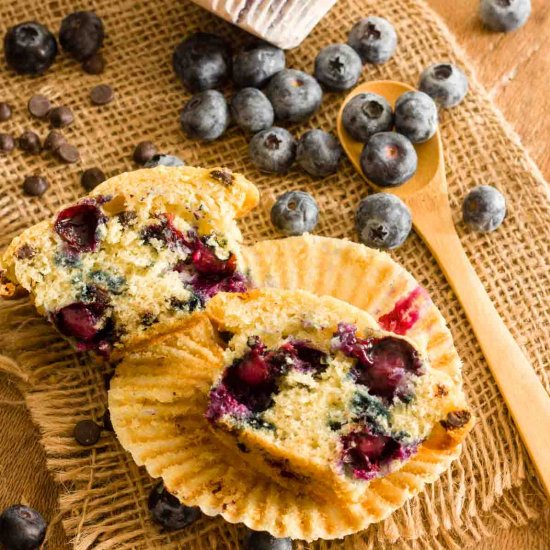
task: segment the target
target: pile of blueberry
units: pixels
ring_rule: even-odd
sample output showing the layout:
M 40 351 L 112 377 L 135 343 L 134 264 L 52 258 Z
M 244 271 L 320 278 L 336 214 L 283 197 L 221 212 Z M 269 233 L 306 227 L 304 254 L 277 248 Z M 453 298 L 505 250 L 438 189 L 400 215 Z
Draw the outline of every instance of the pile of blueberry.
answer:
M 58 48 L 56 39 L 52 32 L 44 25 L 35 21 L 26 21 L 8 29 L 4 38 L 4 54 L 7 65 L 19 74 L 37 75 L 46 72 L 54 62 L 58 52 Z M 63 50 L 76 60 L 81 62 L 84 71 L 93 74 L 97 74 L 103 71 L 104 66 L 103 59 L 99 51 L 103 43 L 104 37 L 104 27 L 101 18 L 91 11 L 78 11 L 68 15 L 62 20 L 59 32 L 59 42 Z
M 261 171 L 273 173 L 285 173 L 295 161 L 303 170 L 315 177 L 325 177 L 337 171 L 342 153 L 340 145 L 334 135 L 319 129 L 308 130 L 298 140 L 287 130 L 279 125 L 302 122 L 310 118 L 321 106 L 324 90 L 332 92 L 347 90 L 356 84 L 361 74 L 364 63 L 383 63 L 393 55 L 397 45 L 397 36 L 393 27 L 387 20 L 377 17 L 367 17 L 359 21 L 350 31 L 347 44 L 332 44 L 323 48 L 315 58 L 313 76 L 302 71 L 286 67 L 284 50 L 262 42 L 253 42 L 234 55 L 229 44 L 219 36 L 206 33 L 195 33 L 178 44 L 173 55 L 173 68 L 184 86 L 194 94 L 182 110 L 180 119 L 183 130 L 190 138 L 211 141 L 222 136 L 232 121 L 251 136 L 249 148 L 250 159 Z M 238 89 L 229 103 L 218 89 L 231 80 Z

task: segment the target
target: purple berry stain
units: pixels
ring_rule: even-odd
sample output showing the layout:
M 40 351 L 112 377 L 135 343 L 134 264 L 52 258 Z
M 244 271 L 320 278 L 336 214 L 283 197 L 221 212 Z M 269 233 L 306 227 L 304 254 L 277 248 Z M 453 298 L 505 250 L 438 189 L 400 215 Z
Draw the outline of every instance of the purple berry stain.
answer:
M 413 327 L 420 317 L 421 310 L 418 306 L 421 301 L 428 299 L 428 295 L 425 289 L 420 286 L 418 286 L 405 297 L 397 301 L 393 309 L 387 313 L 378 318 L 378 323 L 383 329 L 396 334 L 403 335 L 407 333 Z
M 92 252 L 96 250 L 99 243 L 97 235 L 98 224 L 106 222 L 106 218 L 95 202 L 91 200 L 85 200 L 75 205 L 62 210 L 57 216 L 54 226 L 54 230 L 67 245 L 71 249 L 78 252 Z

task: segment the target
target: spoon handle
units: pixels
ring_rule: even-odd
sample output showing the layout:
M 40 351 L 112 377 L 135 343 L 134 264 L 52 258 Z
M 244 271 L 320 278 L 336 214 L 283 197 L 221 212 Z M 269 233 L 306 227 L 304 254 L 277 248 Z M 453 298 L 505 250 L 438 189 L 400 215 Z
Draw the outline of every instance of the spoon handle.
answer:
M 460 302 L 473 329 L 489 367 L 512 416 L 538 474 L 539 479 L 548 497 L 550 497 L 550 398 L 527 358 L 502 320 L 468 258 L 462 246 L 453 224 L 450 211 L 446 217 L 439 208 L 439 215 L 426 212 L 427 216 L 417 216 L 415 220 L 415 227 L 433 253 Z M 420 226 L 416 222 L 422 220 Z

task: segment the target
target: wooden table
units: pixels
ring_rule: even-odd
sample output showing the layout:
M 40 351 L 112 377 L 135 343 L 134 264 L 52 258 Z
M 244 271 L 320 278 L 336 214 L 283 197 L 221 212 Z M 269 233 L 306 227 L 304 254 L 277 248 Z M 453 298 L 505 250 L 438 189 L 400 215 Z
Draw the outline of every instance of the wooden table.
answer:
M 478 0 L 426 0 L 429 4 L 441 15 L 476 67 L 478 77 L 506 118 L 515 130 L 548 181 L 550 177 L 550 149 L 547 145 L 550 134 L 550 89 L 548 82 L 550 71 L 550 2 L 546 0 L 532 0 L 532 14 L 524 27 L 512 33 L 504 34 L 491 32 L 483 28 L 477 16 Z
M 523 29 L 507 35 L 491 33 L 483 29 L 477 18 L 477 0 L 463 0 L 459 2 L 447 0 L 428 0 L 429 4 L 441 15 L 455 34 L 458 42 L 466 51 L 476 67 L 478 77 L 488 90 L 501 110 L 518 134 L 547 179 L 550 177 L 550 149 L 545 146 L 550 133 L 550 87 L 547 82 L 550 69 L 550 4 L 547 0 L 533 0 L 533 14 Z M 0 448 L 0 475 L 3 468 L 17 469 L 20 473 L 21 485 L 14 488 L 0 484 L 0 509 L 18 500 L 32 504 L 37 494 L 48 494 L 51 508 L 42 512 L 50 521 L 55 515 L 55 501 L 56 489 L 45 469 L 44 459 L 35 430 L 24 407 L 12 403 L 21 399 L 14 387 L 0 382 L 0 407 L 9 407 L 12 430 L 9 425 L 2 428 L 2 436 L 11 439 L 10 451 L 3 454 Z M 521 528 L 504 530 L 494 537 L 475 545 L 476 550 L 540 550 L 550 547 L 550 526 L 548 516 Z M 49 549 L 56 549 L 66 545 L 62 531 L 56 526 L 51 534 Z M 30 487 L 26 481 L 30 479 L 34 480 Z

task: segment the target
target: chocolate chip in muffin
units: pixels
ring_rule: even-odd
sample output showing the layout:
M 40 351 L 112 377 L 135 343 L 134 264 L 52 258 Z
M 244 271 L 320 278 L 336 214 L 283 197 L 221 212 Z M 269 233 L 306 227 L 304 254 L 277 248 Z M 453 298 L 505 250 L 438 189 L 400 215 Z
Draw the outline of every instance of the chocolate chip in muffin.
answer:
M 0 155 L 5 155 L 9 153 L 14 149 L 15 145 L 15 141 L 10 134 L 0 133 Z
M 117 216 L 119 222 L 123 227 L 127 227 L 133 223 L 137 218 L 137 216 L 136 212 L 132 211 L 123 211 L 125 212 L 120 212 Z
M 146 312 L 141 316 L 140 323 L 144 326 L 145 326 L 149 327 L 158 322 L 158 316 L 151 312 Z
M 75 163 L 80 159 L 80 155 L 78 149 L 74 146 L 67 143 L 62 143 L 56 152 L 59 159 L 66 163 L 70 164 Z
M 90 93 L 90 97 L 92 104 L 99 106 L 109 104 L 114 98 L 114 92 L 110 85 L 104 84 L 100 84 L 91 89 Z
M 26 243 L 16 250 L 15 255 L 16 259 L 21 260 L 31 259 L 36 253 L 36 249 L 31 246 L 27 243 Z
M 84 71 L 89 74 L 96 75 L 103 73 L 105 68 L 105 62 L 103 57 L 101 53 L 97 53 L 87 59 L 82 63 L 82 67 Z
M 440 424 L 447 430 L 451 430 L 460 428 L 467 424 L 471 418 L 471 413 L 467 410 L 456 410 L 448 413 L 445 419 L 440 421 Z
M 210 172 L 210 176 L 217 181 L 227 186 L 232 185 L 233 181 L 233 176 L 231 170 L 226 169 L 222 170 L 217 169 Z
M 32 96 L 29 101 L 27 107 L 29 112 L 33 117 L 41 119 L 47 116 L 51 109 L 51 104 L 48 98 L 43 95 L 38 94 Z
M 11 105 L 5 102 L 0 102 L 0 122 L 2 122 L 6 121 L 10 119 L 12 115 L 12 109 Z
M 57 151 L 62 144 L 66 143 L 65 137 L 59 132 L 55 130 L 50 131 L 45 140 L 43 145 L 44 149 L 54 152 Z
M 84 189 L 88 192 L 92 190 L 96 187 L 106 179 L 104 172 L 100 169 L 96 167 L 92 167 L 84 171 L 81 176 L 81 184 Z
M 39 136 L 35 132 L 29 131 L 25 131 L 19 138 L 18 142 L 20 149 L 26 152 L 33 154 L 38 154 L 42 148 Z
M 75 439 L 80 445 L 85 446 L 89 446 L 93 445 L 99 441 L 101 430 L 100 426 L 91 420 L 82 420 L 77 423 L 74 429 L 73 434 Z
M 150 141 L 141 141 L 136 147 L 133 154 L 133 159 L 136 163 L 140 165 L 144 165 L 148 161 L 152 159 L 157 152 L 156 146 Z
M 73 123 L 74 119 L 74 116 L 71 109 L 66 106 L 60 106 L 54 108 L 50 110 L 49 115 L 49 120 L 51 125 L 55 128 L 61 128 L 66 127 Z
M 33 196 L 42 196 L 49 187 L 49 183 L 46 178 L 38 175 L 33 175 L 25 177 L 23 185 L 23 190 L 26 195 Z

